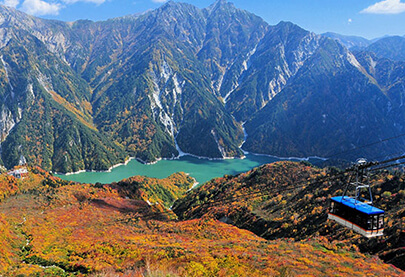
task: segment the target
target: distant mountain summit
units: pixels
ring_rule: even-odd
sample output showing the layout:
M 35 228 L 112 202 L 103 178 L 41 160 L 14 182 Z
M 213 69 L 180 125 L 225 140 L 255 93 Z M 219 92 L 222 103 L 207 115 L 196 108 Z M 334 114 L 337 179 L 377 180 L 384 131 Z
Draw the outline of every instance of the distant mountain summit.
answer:
M 97 22 L 83 20 L 70 23 L 37 18 L 4 6 L 0 6 L 0 111 L 1 157 L 3 165 L 10 167 L 18 163 L 23 158 L 48 170 L 67 172 L 89 169 L 103 170 L 132 156 L 145 162 L 153 162 L 161 158 L 174 158 L 184 153 L 211 158 L 243 157 L 240 145 L 246 150 L 265 154 L 288 156 L 327 156 L 404 132 L 404 116 L 402 78 L 391 78 L 401 76 L 402 60 L 398 51 L 396 58 L 374 48 L 370 44 L 367 54 L 353 53 L 332 39 L 316 35 L 288 22 L 282 22 L 272 27 L 254 14 L 238 9 L 231 3 L 221 0 L 204 9 L 178 2 L 168 2 L 155 10 L 136 15 Z M 352 154 L 373 157 L 399 152 L 405 140 L 400 139 Z M 242 122 L 246 128 L 247 138 L 245 144 Z M 352 158 L 349 154 L 341 158 Z
M 336 40 L 342 44 L 347 48 L 352 50 L 353 49 L 361 49 L 366 47 L 373 43 L 373 41 L 371 40 L 366 39 L 362 37 L 356 36 L 348 36 L 335 33 L 331 32 L 328 32 L 321 35 L 335 40 Z
M 382 38 L 367 47 L 365 50 L 371 52 L 375 53 L 377 56 L 390 59 L 394 61 L 398 61 L 405 62 L 405 37 L 397 36 L 391 36 L 389 37 Z

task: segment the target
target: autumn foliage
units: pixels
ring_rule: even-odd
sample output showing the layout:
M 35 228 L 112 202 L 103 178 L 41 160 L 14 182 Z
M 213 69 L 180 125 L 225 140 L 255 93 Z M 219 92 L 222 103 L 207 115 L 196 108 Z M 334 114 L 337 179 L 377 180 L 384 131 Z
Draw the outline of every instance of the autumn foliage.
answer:
M 380 274 L 387 276 L 400 276 L 402 272 L 374 257 L 361 254 L 356 246 L 332 242 L 322 237 L 303 241 L 288 239 L 266 240 L 250 232 L 221 222 L 209 216 L 183 221 L 175 220 L 176 215 L 166 208 L 170 197 L 177 198 L 192 184 L 186 175 L 177 174 L 162 180 L 142 177 L 135 177 L 111 185 L 69 183 L 54 177 L 36 168 L 26 180 L 15 180 L 2 175 L 1 187 L 12 191 L 0 203 L 0 275 L 9 276 L 360 276 Z M 167 192 L 162 191 L 167 187 Z
M 236 176 L 227 176 L 212 180 L 203 186 L 191 192 L 182 199 L 175 203 L 173 209 L 179 217 L 183 219 L 196 218 L 209 216 L 251 231 L 264 238 L 272 240 L 282 238 L 291 238 L 296 241 L 321 236 L 325 237 L 330 241 L 340 241 L 347 245 L 356 244 L 363 253 L 377 254 L 385 261 L 391 263 L 400 268 L 405 269 L 404 249 L 405 245 L 405 225 L 400 222 L 405 222 L 405 175 L 399 172 L 382 171 L 371 175 L 370 180 L 374 197 L 374 205 L 386 211 L 385 228 L 385 234 L 382 238 L 370 240 L 327 219 L 327 214 L 331 196 L 342 195 L 349 176 L 333 168 L 318 169 L 306 163 L 278 162 L 259 167 Z M 354 193 L 353 187 L 349 193 Z

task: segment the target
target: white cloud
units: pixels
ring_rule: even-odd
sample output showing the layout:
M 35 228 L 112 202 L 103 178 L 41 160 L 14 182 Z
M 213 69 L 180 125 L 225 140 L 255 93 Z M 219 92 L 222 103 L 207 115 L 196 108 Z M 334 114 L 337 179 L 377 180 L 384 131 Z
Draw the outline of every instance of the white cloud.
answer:
M 78 2 L 94 3 L 98 5 L 103 4 L 106 0 L 24 0 L 20 7 L 21 10 L 29 14 L 37 16 L 50 15 L 58 15 L 61 9 L 65 8 L 67 4 L 68 5 L 74 4 Z M 2 4 L 16 8 L 20 0 L 3 0 Z
M 5 0 L 0 3 L 2 4 L 9 7 L 16 8 L 18 6 L 19 2 L 19 0 Z
M 41 16 L 42 15 L 58 15 L 60 10 L 62 7 L 62 5 L 58 3 L 49 3 L 42 0 L 25 0 L 22 4 L 22 10 L 28 14 Z
M 152 0 L 152 2 L 157 3 L 164 3 L 168 0 Z
M 63 0 L 64 3 L 69 4 L 73 4 L 78 2 L 82 2 L 93 3 L 98 4 L 98 5 L 103 3 L 107 0 Z
M 361 11 L 361 13 L 380 14 L 397 14 L 405 12 L 405 3 L 401 3 L 401 1 L 399 0 L 385 0 L 372 5 L 365 9 Z

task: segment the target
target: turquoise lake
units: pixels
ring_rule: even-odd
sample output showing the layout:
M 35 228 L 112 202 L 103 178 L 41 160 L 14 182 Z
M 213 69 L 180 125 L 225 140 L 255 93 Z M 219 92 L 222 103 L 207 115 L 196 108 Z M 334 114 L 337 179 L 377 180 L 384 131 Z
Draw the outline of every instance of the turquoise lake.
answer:
M 162 160 L 154 164 L 143 164 L 135 160 L 128 161 L 128 164 L 119 166 L 114 168 L 109 172 L 86 172 L 68 175 L 55 175 L 61 178 L 67 180 L 85 183 L 107 183 L 116 182 L 129 177 L 137 175 L 160 178 L 164 178 L 176 172 L 184 172 L 195 178 L 200 185 L 216 177 L 221 177 L 225 175 L 232 175 L 247 171 L 260 165 L 282 160 L 275 157 L 247 154 L 245 159 L 210 160 L 189 156 L 183 156 L 178 159 L 172 160 Z

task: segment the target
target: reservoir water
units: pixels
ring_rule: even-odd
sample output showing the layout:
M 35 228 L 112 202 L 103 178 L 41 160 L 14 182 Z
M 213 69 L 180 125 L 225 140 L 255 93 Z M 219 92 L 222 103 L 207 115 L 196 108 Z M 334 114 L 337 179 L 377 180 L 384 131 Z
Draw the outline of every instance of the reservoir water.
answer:
M 264 164 L 282 160 L 282 159 L 274 157 L 246 154 L 246 158 L 242 159 L 208 160 L 190 156 L 183 156 L 178 159 L 172 160 L 162 160 L 154 164 L 143 164 L 135 160 L 131 160 L 125 165 L 121 165 L 112 169 L 108 172 L 84 172 L 76 174 L 66 175 L 55 175 L 63 179 L 84 183 L 109 183 L 116 182 L 129 177 L 137 175 L 160 178 L 164 178 L 176 172 L 184 172 L 195 178 L 198 183 L 202 184 L 216 177 L 221 177 L 224 175 L 234 175 L 239 173 L 248 171 L 253 168 Z

